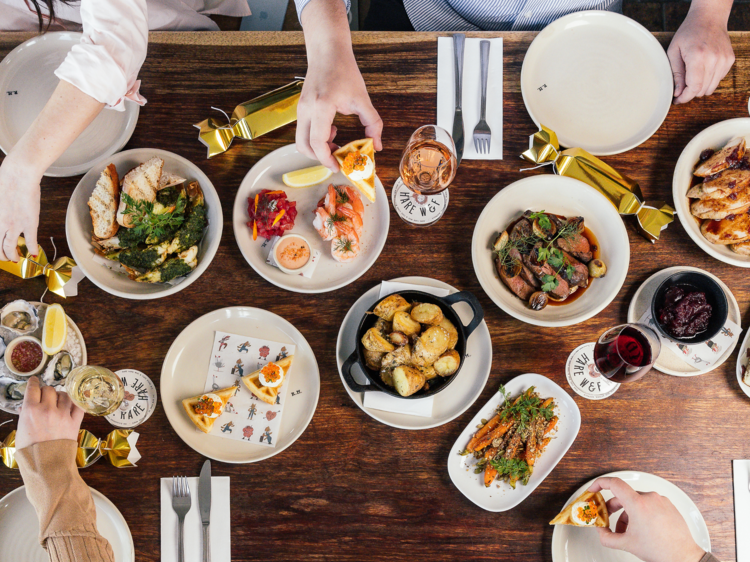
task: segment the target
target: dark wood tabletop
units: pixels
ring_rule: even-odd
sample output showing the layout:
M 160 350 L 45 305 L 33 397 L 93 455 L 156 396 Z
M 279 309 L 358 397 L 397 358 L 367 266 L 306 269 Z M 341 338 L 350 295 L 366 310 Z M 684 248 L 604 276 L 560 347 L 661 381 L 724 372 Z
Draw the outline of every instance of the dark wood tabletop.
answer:
M 522 61 L 534 33 L 486 34 L 504 37 L 504 161 L 463 161 L 452 186 L 450 205 L 444 218 L 430 229 L 411 229 L 393 211 L 385 250 L 372 268 L 353 284 L 328 294 L 303 296 L 277 288 L 260 277 L 244 260 L 232 234 L 232 208 L 236 190 L 247 171 L 268 152 L 294 142 L 295 126 L 288 126 L 250 142 L 238 140 L 227 152 L 209 161 L 192 125 L 213 114 L 211 105 L 227 109 L 306 74 L 306 57 L 301 33 L 153 33 L 141 74 L 142 94 L 148 99 L 126 149 L 148 147 L 170 150 L 193 161 L 207 174 L 221 195 L 225 222 L 220 249 L 206 272 L 182 292 L 157 301 L 132 301 L 111 296 L 84 279 L 77 297 L 64 300 L 49 294 L 46 302 L 61 302 L 85 335 L 90 363 L 142 370 L 158 384 L 164 355 L 182 329 L 201 315 L 233 304 L 261 307 L 289 319 L 311 343 L 320 367 L 321 397 L 312 422 L 296 443 L 271 459 L 248 465 L 213 464 L 214 475 L 231 476 L 232 560 L 435 560 L 551 561 L 552 528 L 547 524 L 579 486 L 600 474 L 621 470 L 645 471 L 671 480 L 690 496 L 706 519 L 714 553 L 725 562 L 736 560 L 731 461 L 750 457 L 746 419 L 749 403 L 735 379 L 736 352 L 710 375 L 681 379 L 654 371 L 602 401 L 585 400 L 571 391 L 563 373 L 567 356 L 578 344 L 593 341 L 603 329 L 625 322 L 629 302 L 642 281 L 660 269 L 676 265 L 698 266 L 718 276 L 730 287 L 740 305 L 743 326 L 750 324 L 748 270 L 721 263 L 697 248 L 676 220 L 653 246 L 626 220 L 632 250 L 628 276 L 617 298 L 595 318 L 568 328 L 539 328 L 519 322 L 497 308 L 481 289 L 473 270 L 469 249 L 474 225 L 485 204 L 503 187 L 534 172 L 522 172 L 519 157 L 535 128 L 523 105 L 519 82 Z M 370 418 L 354 404 L 340 382 L 335 359 L 335 343 L 341 321 L 354 300 L 382 280 L 409 275 L 431 276 L 478 295 L 493 340 L 493 369 L 482 395 L 461 417 L 438 428 L 412 432 L 388 427 Z M 581 410 L 582 424 L 578 438 L 556 468 L 524 502 L 506 513 L 488 513 L 469 502 L 451 482 L 445 465 L 455 438 L 501 384 L 527 371 L 543 374 L 567 389 Z M 378 173 L 388 191 L 398 175 L 396 164 L 413 129 L 436 120 L 436 34 L 355 33 L 355 52 L 374 104 L 384 120 L 383 151 L 377 155 Z M 88 484 L 106 494 L 123 514 L 132 531 L 138 561 L 160 561 L 159 478 L 179 474 L 198 475 L 203 459 L 175 435 L 161 407 L 139 429 L 142 459 L 136 469 L 116 469 L 102 461 L 80 472 Z M 672 107 L 660 130 L 639 148 L 603 160 L 637 180 L 648 198 L 671 201 L 672 171 L 682 149 L 693 136 L 715 122 L 746 115 L 750 78 L 750 33 L 734 33 L 732 39 L 738 61 L 713 96 Z M 39 240 L 47 249 L 52 235 L 60 252 L 68 256 L 64 226 L 68 199 L 80 178 L 44 178 Z M 0 303 L 19 298 L 37 301 L 44 287 L 41 279 L 23 281 L 0 271 Z M 337 118 L 341 143 L 362 137 L 356 118 Z M 0 467 L 0 497 L 22 484 L 20 474 Z M 30 35 L 0 34 L 0 58 Z M 84 427 L 102 436 L 111 428 L 104 420 L 86 417 Z M 15 421 L 0 429 L 0 439 L 15 425 Z M 666 48 L 671 35 L 656 34 Z

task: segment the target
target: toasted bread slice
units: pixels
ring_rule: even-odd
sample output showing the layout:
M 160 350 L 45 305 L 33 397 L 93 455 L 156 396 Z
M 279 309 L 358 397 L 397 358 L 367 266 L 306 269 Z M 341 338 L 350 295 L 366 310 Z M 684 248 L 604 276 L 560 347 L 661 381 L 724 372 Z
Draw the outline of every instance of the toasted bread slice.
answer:
M 701 232 L 708 241 L 714 244 L 725 245 L 735 245 L 750 240 L 750 215 L 747 212 L 735 215 L 731 215 L 721 220 L 706 220 L 701 223 Z
M 218 418 L 211 418 L 205 415 L 196 414 L 194 408 L 202 396 L 207 393 L 201 393 L 203 394 L 182 400 L 182 404 L 187 414 L 191 420 L 199 429 L 205 433 L 209 433 Z M 238 386 L 232 386 L 227 388 L 210 392 L 220 397 L 222 401 L 223 407 L 226 407 L 228 400 L 238 392 Z
M 122 181 L 122 192 L 127 194 L 133 199 L 137 201 L 141 200 L 150 202 L 154 202 L 156 198 L 156 193 L 159 189 L 164 162 L 161 158 L 154 157 L 129 171 L 124 177 Z M 131 219 L 128 215 L 124 215 L 126 204 L 121 200 L 117 215 L 117 222 L 122 226 L 128 228 L 132 227 Z
M 263 386 L 260 382 L 260 369 L 242 377 L 242 381 L 249 390 L 258 398 L 270 404 L 274 404 L 280 388 L 283 386 L 283 382 L 277 387 L 273 388 Z M 275 362 L 282 370 L 286 378 L 294 356 L 292 355 Z
M 120 188 L 118 174 L 114 164 L 109 164 L 102 172 L 96 184 L 88 203 L 93 226 L 94 236 L 98 239 L 104 240 L 115 236 L 119 228 L 116 218 L 118 208 Z
M 333 154 L 342 168 L 342 172 L 346 175 L 349 180 L 353 182 L 364 195 L 373 203 L 376 195 L 375 188 L 375 179 L 376 171 L 374 167 L 371 177 L 361 180 L 353 180 L 343 169 L 343 164 L 347 155 L 354 152 L 358 152 L 369 157 L 375 166 L 375 153 L 373 139 L 367 138 L 352 142 L 336 150 Z
M 732 163 L 740 160 L 744 157 L 746 146 L 746 141 L 744 137 L 737 137 L 732 139 L 721 149 L 716 152 L 705 161 L 697 166 L 694 172 L 696 176 L 706 177 L 717 173 L 729 168 Z
M 574 522 L 572 515 L 572 510 L 574 505 L 580 502 L 586 502 L 593 501 L 597 509 L 597 515 L 593 527 L 609 527 L 609 516 L 606 504 L 602 495 L 600 492 L 589 492 L 587 491 L 572 502 L 559 514 L 550 522 L 550 525 L 562 525 L 583 526 Z
M 691 212 L 696 218 L 715 220 L 720 220 L 730 215 L 744 213 L 750 206 L 750 189 L 745 189 L 731 194 L 725 198 L 721 199 L 710 199 L 696 200 L 691 203 Z
M 157 190 L 161 190 L 166 188 L 184 183 L 187 180 L 175 174 L 168 172 L 163 172 L 161 176 Z

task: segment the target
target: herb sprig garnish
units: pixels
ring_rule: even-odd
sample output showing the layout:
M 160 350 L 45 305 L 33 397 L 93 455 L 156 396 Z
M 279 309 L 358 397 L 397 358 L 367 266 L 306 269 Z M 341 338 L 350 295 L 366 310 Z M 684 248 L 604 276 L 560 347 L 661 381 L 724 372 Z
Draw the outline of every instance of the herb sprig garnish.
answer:
M 159 214 L 154 213 L 154 203 L 146 201 L 134 199 L 126 193 L 122 191 L 121 196 L 126 205 L 123 215 L 130 216 L 133 234 L 139 238 L 144 239 L 150 238 L 161 239 L 169 235 L 180 227 L 184 221 L 184 215 L 186 207 L 186 201 L 183 197 L 178 199 L 172 212 L 167 212 Z
M 500 413 L 503 420 L 514 419 L 518 421 L 518 430 L 521 431 L 527 428 L 535 417 L 542 415 L 547 422 L 554 416 L 554 409 L 551 402 L 548 406 L 542 406 L 543 402 L 534 391 L 534 387 L 531 387 L 517 399 L 511 402 L 509 394 L 502 384 L 498 390 L 504 398 L 503 402 L 498 408 L 498 412 Z

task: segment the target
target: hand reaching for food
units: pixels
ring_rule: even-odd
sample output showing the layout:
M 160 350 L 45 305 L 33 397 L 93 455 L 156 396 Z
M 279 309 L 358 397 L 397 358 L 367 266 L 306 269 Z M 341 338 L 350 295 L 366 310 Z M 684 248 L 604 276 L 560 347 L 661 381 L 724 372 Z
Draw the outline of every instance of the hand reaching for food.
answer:
M 0 199 L 3 203 L 0 207 L 0 261 L 11 261 L 16 262 L 18 258 L 17 246 L 19 237 L 23 232 L 28 248 L 34 253 L 37 246 L 37 230 L 39 221 L 40 203 L 40 181 L 42 176 L 17 163 L 15 159 L 8 156 L 0 166 Z
M 629 552 L 646 562 L 699 562 L 705 553 L 694 540 L 683 517 L 669 499 L 654 492 L 640 493 L 619 478 L 604 477 L 597 479 L 587 490 L 594 493 L 603 490 L 610 490 L 615 496 L 606 503 L 610 516 L 623 508 L 614 532 L 607 527 L 598 529 L 601 544 L 605 547 Z
M 37 376 L 31 376 L 28 381 L 23 404 L 19 419 L 15 442 L 16 448 L 20 450 L 35 444 L 48 441 L 63 440 L 71 440 L 76 441 L 84 413 L 79 407 L 74 404 L 65 392 L 57 392 L 53 386 L 47 386 L 41 387 Z

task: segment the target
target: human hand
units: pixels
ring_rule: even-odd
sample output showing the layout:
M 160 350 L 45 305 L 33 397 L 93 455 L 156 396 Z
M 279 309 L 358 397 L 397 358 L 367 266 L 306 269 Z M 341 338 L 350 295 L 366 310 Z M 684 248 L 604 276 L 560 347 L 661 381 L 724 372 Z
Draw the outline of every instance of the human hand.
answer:
M 694 2 L 682 24 L 674 36 L 667 51 L 673 74 L 675 86 L 674 95 L 674 103 L 678 104 L 687 102 L 694 98 L 712 94 L 733 65 L 735 58 L 727 30 L 728 10 L 722 10 L 723 6 L 714 6 L 705 1 L 701 3 Z
M 30 168 L 19 163 L 11 156 L 7 156 L 0 166 L 0 226 L 0 261 L 11 261 L 16 262 L 18 258 L 17 246 L 19 236 L 24 233 L 27 246 L 31 252 L 35 253 L 37 246 L 37 231 L 39 222 L 40 206 L 40 182 L 42 175 Z
M 589 487 L 588 491 L 610 490 L 615 496 L 606 503 L 610 515 L 622 509 L 626 509 L 618 518 L 615 533 L 608 528 L 598 528 L 600 541 L 603 546 L 628 552 L 647 562 L 698 562 L 705 553 L 694 540 L 683 517 L 669 499 L 654 492 L 642 493 L 636 492 L 630 485 L 618 478 L 603 477 L 598 479 Z
M 64 439 L 77 440 L 81 423 L 85 412 L 74 404 L 65 392 L 58 392 L 51 386 L 41 387 L 37 376 L 29 377 L 16 433 L 15 445 L 18 450 L 23 449 L 37 443 Z

